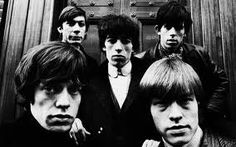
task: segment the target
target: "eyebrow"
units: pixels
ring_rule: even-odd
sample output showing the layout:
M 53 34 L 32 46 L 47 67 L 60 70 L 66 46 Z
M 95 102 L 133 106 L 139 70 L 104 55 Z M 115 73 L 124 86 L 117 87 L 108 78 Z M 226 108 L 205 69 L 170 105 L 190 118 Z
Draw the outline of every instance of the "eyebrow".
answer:
M 71 19 L 67 21 L 81 22 L 85 22 L 85 20 L 77 20 Z

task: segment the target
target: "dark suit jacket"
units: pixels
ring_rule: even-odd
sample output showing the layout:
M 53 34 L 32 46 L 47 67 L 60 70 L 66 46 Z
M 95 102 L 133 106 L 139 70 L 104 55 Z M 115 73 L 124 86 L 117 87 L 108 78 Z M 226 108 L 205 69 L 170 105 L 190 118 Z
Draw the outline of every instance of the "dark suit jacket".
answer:
M 87 140 L 88 146 L 111 147 L 123 147 L 130 146 L 128 147 L 137 146 L 141 146 L 142 142 L 146 137 L 144 131 L 146 130 L 145 125 L 141 120 L 145 120 L 142 118 L 140 118 L 142 111 L 142 103 L 139 99 L 138 95 L 139 89 L 139 83 L 147 67 L 142 60 L 132 56 L 131 61 L 132 65 L 131 76 L 131 80 L 127 96 L 125 101 L 121 109 L 116 105 L 114 101 L 114 97 L 109 80 L 108 73 L 108 62 L 106 61 L 100 66 L 98 75 L 92 79 L 90 83 L 91 89 L 85 95 L 82 100 L 80 107 L 80 117 L 83 123 L 86 128 L 91 134 Z

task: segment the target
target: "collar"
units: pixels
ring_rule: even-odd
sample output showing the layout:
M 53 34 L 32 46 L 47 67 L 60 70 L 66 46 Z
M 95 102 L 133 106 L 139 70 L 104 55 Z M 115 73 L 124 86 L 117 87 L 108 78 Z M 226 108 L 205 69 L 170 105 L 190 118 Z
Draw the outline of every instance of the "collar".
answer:
M 172 52 L 170 52 L 162 47 L 160 43 L 158 44 L 160 45 L 156 46 L 159 52 L 159 55 L 162 57 L 167 57 L 175 55 L 180 56 L 178 57 L 182 58 L 183 50 L 182 43 L 179 48 L 176 49 Z
M 114 77 L 112 78 L 117 78 L 118 76 L 118 68 L 108 63 L 108 70 L 109 76 Z M 128 63 L 120 69 L 123 76 L 126 76 L 130 74 L 131 73 L 132 65 L 130 61 Z

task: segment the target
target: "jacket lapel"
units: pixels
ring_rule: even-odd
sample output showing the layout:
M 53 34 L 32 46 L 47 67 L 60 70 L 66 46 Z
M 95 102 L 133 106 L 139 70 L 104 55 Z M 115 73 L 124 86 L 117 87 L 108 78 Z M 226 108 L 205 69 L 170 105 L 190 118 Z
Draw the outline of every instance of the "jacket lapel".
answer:
M 120 110 L 118 102 L 115 103 L 114 100 L 116 100 L 112 91 L 111 86 L 109 81 L 108 72 L 108 63 L 106 60 L 100 67 L 99 78 L 98 83 L 99 87 L 97 87 L 97 97 L 100 104 L 105 112 L 106 113 L 109 115 L 112 115 L 110 114 L 115 112 L 114 111 L 117 113 L 120 113 Z
M 125 101 L 122 107 L 122 112 L 126 112 L 130 107 L 135 99 L 137 98 L 139 89 L 139 83 L 141 79 L 144 72 L 144 68 L 141 61 L 135 57 L 132 57 L 131 60 L 132 64 L 131 77 L 131 81 L 129 87 L 128 93 Z

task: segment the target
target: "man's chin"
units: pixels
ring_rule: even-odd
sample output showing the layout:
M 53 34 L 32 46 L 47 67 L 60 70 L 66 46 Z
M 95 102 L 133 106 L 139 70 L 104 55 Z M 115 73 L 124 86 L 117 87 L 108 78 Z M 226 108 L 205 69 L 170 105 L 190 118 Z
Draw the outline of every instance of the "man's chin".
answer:
M 67 126 L 52 126 L 48 129 L 51 131 L 56 132 L 66 132 L 70 130 L 71 126 L 69 125 L 65 125 Z
M 122 68 L 125 64 L 124 62 L 113 62 L 112 65 L 118 68 Z
M 174 137 L 168 140 L 169 143 L 175 146 L 181 146 L 188 143 L 190 140 L 190 138 L 186 136 L 183 136 L 179 137 Z
M 77 45 L 82 43 L 82 40 L 68 40 L 67 42 L 71 44 Z

